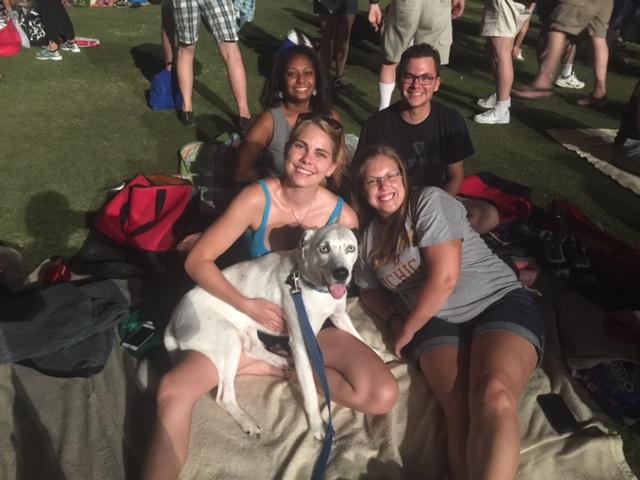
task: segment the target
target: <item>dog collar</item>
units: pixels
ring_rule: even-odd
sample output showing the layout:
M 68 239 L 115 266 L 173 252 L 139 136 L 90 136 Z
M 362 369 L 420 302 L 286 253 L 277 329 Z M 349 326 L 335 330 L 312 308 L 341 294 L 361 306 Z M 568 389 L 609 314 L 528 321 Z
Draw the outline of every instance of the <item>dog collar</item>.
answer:
M 328 293 L 329 289 L 326 287 L 319 288 L 308 281 L 304 279 L 299 270 L 293 270 L 288 276 L 285 281 L 291 288 L 291 293 L 296 293 L 300 291 L 300 282 L 304 283 L 305 285 L 314 290 L 323 293 Z

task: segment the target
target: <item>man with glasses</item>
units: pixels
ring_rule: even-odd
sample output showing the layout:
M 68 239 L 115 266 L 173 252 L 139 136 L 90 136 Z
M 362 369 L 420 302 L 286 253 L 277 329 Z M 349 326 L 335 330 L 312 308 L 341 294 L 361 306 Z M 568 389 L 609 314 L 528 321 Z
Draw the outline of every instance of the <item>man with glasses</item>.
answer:
M 465 6 L 465 0 L 392 0 L 384 12 L 384 24 L 383 13 L 378 0 L 368 0 L 369 4 L 368 22 L 375 31 L 381 31 L 382 39 L 382 50 L 384 61 L 381 67 L 379 77 L 379 111 L 389 106 L 394 88 L 394 78 L 396 74 L 396 67 L 401 54 L 412 44 L 426 43 L 432 45 L 440 53 L 441 64 L 446 65 L 449 61 L 449 54 L 453 38 L 452 33 L 452 21 L 462 16 Z
M 426 44 L 417 44 L 407 49 L 402 55 L 396 71 L 396 85 L 401 95 L 401 100 L 376 114 L 363 124 L 354 162 L 358 162 L 361 155 L 370 145 L 389 145 L 395 149 L 405 163 L 411 186 L 437 186 L 456 197 L 464 175 L 464 160 L 475 153 L 464 119 L 459 113 L 432 100 L 440 85 L 440 56 L 434 48 Z M 471 200 L 465 202 L 471 223 L 478 232 L 483 233 L 494 228 L 499 220 L 496 208 L 485 202 Z

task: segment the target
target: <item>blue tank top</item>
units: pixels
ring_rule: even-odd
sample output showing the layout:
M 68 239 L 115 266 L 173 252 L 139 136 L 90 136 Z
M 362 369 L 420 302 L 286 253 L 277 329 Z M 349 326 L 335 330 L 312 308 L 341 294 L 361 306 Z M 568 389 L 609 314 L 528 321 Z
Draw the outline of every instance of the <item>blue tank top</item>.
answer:
M 250 258 L 256 258 L 271 253 L 265 246 L 265 237 L 270 210 L 271 203 L 270 194 L 265 181 L 263 180 L 258 180 L 258 183 L 261 187 L 265 196 L 265 205 L 260 225 L 256 231 L 248 230 L 245 235 L 247 241 Z M 336 223 L 339 219 L 345 201 L 339 196 L 338 201 L 327 222 L 327 225 Z

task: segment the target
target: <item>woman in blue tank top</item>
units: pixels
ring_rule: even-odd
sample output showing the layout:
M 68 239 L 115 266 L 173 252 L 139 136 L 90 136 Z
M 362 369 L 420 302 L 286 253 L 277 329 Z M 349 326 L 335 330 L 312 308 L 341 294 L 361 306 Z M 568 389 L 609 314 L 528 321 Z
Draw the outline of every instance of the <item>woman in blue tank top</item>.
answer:
M 292 249 L 296 246 L 304 229 L 321 227 L 334 221 L 349 228 L 357 228 L 358 222 L 354 211 L 322 185 L 346 154 L 342 126 L 335 120 L 315 114 L 300 117 L 285 147 L 285 175 L 250 185 L 240 192 L 220 218 L 204 232 L 190 252 L 185 263 L 186 272 L 204 289 L 233 306 L 272 331 L 283 332 L 284 326 L 281 307 L 263 299 L 245 297 L 228 282 L 214 262 L 248 230 L 253 238 L 253 254 L 257 256 L 276 250 Z M 163 377 L 157 395 L 157 415 L 143 472 L 143 478 L 177 478 L 187 456 L 192 412 L 196 402 L 219 384 L 217 369 L 209 359 L 199 352 L 186 351 L 176 366 Z M 330 327 L 321 330 L 317 338 L 322 354 L 333 400 L 340 404 L 371 415 L 384 414 L 392 408 L 398 396 L 397 382 L 381 359 L 366 345 L 345 331 Z M 238 370 L 239 374 L 283 376 L 283 371 L 242 354 Z

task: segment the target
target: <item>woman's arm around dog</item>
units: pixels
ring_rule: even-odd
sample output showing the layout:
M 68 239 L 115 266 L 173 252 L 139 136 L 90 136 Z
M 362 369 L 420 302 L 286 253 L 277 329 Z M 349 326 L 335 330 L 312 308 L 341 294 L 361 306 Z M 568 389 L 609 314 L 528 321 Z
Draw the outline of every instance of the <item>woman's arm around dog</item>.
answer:
M 224 276 L 215 262 L 249 228 L 257 229 L 260 221 L 259 214 L 264 208 L 264 197 L 258 184 L 254 184 L 242 190 L 219 219 L 214 222 L 203 234 L 190 252 L 185 262 L 185 270 L 194 281 L 206 291 L 236 308 L 267 328 L 274 331 L 278 332 L 283 330 L 282 312 L 280 307 L 266 300 L 257 298 L 247 298 L 234 287 Z

